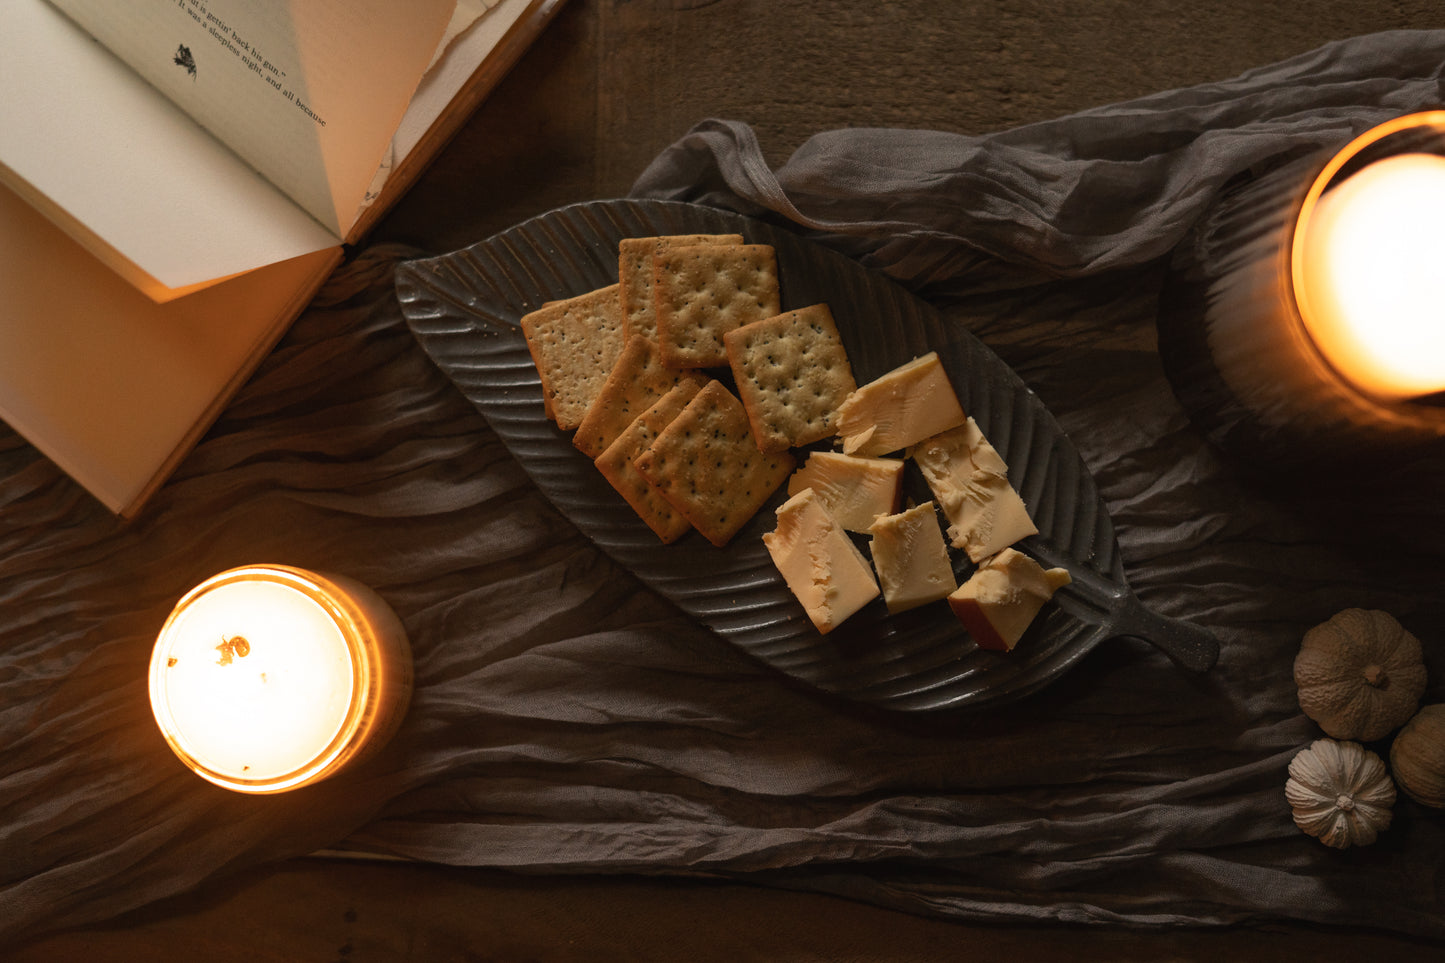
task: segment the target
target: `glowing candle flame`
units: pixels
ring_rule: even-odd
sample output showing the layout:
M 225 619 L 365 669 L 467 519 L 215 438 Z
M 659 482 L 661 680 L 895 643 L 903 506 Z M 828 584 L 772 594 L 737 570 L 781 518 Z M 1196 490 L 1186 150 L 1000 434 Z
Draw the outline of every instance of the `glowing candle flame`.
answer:
M 388 736 L 404 710 L 410 691 L 410 657 L 404 631 L 389 608 L 371 590 L 350 581 L 281 566 L 254 566 L 226 571 L 200 584 L 178 603 L 157 639 L 150 668 L 150 698 L 159 727 L 176 754 L 199 775 L 226 788 L 248 792 L 278 792 L 320 779 Z
M 1320 197 L 1296 242 L 1295 291 L 1305 327 L 1322 355 L 1337 372 L 1364 392 L 1389 401 L 1399 401 L 1445 390 L 1445 199 L 1445 158 L 1423 154 L 1405 154 L 1372 163 Z

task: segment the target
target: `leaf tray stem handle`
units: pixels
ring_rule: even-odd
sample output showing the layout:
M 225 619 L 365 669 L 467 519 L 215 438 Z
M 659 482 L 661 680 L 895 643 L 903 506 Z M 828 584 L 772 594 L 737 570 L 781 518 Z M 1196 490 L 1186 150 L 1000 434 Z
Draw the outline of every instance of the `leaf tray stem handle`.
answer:
M 1192 672 L 1202 673 L 1212 669 L 1218 660 L 1220 648 L 1218 640 L 1212 633 L 1190 622 L 1157 614 L 1130 595 L 1119 609 L 1113 632 L 1113 636 L 1137 638 L 1147 642 L 1159 649 L 1178 665 Z

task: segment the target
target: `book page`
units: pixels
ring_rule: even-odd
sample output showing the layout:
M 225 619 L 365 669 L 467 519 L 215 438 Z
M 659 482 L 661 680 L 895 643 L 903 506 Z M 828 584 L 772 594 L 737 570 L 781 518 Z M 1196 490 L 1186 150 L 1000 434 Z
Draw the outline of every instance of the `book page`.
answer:
M 458 0 L 450 21 L 427 69 L 415 92 L 362 201 L 362 207 L 368 210 L 383 195 L 392 173 L 452 101 L 482 61 L 491 53 L 503 34 L 490 29 L 494 21 L 505 20 L 508 26 L 517 15 L 502 11 L 492 13 L 504 0 Z M 526 8 L 533 0 L 505 0 L 518 11 Z
M 130 513 L 184 455 L 338 262 L 340 251 L 334 247 L 278 262 L 161 305 L 153 302 L 103 265 L 14 193 L 0 186 L 0 373 L 0 417 L 115 512 Z
M 437 117 L 463 88 L 478 66 L 497 45 L 522 14 L 531 7 L 531 0 L 463 0 L 458 6 L 458 11 L 468 8 L 474 13 L 464 24 L 454 17 L 453 26 L 457 28 L 448 38 L 446 49 L 438 51 L 397 130 L 392 147 L 397 160 L 405 158 L 427 132 Z
M 106 249 L 94 252 L 104 260 L 110 250 L 168 288 L 185 288 L 339 244 L 340 240 L 156 92 L 135 73 L 44 0 L 6 0 L 0 4 L 0 178 L 45 212 L 52 204 L 68 216 L 54 218 L 83 244 L 100 237 Z M 84 224 L 87 236 L 71 229 L 68 221 Z
M 439 45 L 456 0 L 126 0 L 50 0 L 78 24 L 337 236 L 345 236 L 409 101 Z

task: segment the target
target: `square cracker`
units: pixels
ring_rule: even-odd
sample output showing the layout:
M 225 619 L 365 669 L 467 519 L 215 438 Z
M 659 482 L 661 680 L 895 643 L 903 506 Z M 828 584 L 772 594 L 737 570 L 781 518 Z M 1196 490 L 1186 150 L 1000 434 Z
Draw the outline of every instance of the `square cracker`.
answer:
M 787 478 L 796 464 L 790 453 L 760 453 L 750 431 L 747 416 L 740 401 L 719 381 L 710 381 L 634 462 L 640 474 L 657 488 L 666 500 L 715 546 L 725 546 Z
M 593 461 L 599 471 L 665 545 L 675 541 L 691 529 L 691 524 L 667 502 L 657 490 L 636 469 L 633 462 L 686 406 L 704 385 L 704 379 L 688 373 L 664 395 L 634 419 L 622 433 Z
M 622 352 L 573 437 L 574 446 L 590 457 L 597 458 L 628 426 L 637 416 L 665 394 L 684 377 L 691 377 L 686 371 L 663 367 L 656 344 L 637 334 L 627 340 Z
M 574 297 L 549 303 L 522 317 L 520 324 L 541 382 L 548 414 L 562 430 L 572 430 L 579 426 L 619 357 L 623 348 L 621 311 L 617 284 Z
M 835 434 L 838 406 L 857 388 L 851 367 L 828 304 L 820 303 L 744 325 L 725 334 L 724 341 L 737 388 L 761 451 L 775 451 L 805 445 Z
M 654 255 L 654 304 L 663 363 L 671 367 L 694 368 L 727 364 L 723 336 L 727 331 L 780 312 L 778 276 L 774 249 L 771 245 L 747 244 L 677 246 Z
M 621 303 L 628 338 L 640 334 L 652 340 L 657 341 L 657 329 L 653 296 L 653 258 L 655 254 L 674 247 L 699 244 L 722 243 L 740 244 L 745 240 L 741 234 L 692 234 L 688 235 L 668 235 L 639 238 L 624 238 L 619 241 L 619 278 Z

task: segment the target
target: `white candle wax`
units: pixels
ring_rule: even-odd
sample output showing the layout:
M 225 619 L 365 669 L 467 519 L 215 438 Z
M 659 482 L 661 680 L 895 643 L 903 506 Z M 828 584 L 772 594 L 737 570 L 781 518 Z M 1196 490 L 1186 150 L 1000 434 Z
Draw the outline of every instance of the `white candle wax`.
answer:
M 224 572 L 201 584 L 178 603 L 156 641 L 150 672 L 151 703 L 160 729 L 178 756 L 202 777 L 232 790 L 274 793 L 320 779 L 359 753 L 363 743 L 396 723 L 410 693 L 409 650 L 399 623 L 379 599 L 363 587 L 280 566 L 256 566 Z
M 1445 158 L 1423 154 L 1405 154 L 1374 162 L 1322 195 L 1307 220 L 1301 223 L 1294 268 L 1295 292 L 1304 326 L 1322 355 L 1337 372 L 1363 392 L 1393 402 L 1445 390 L 1445 215 Z

